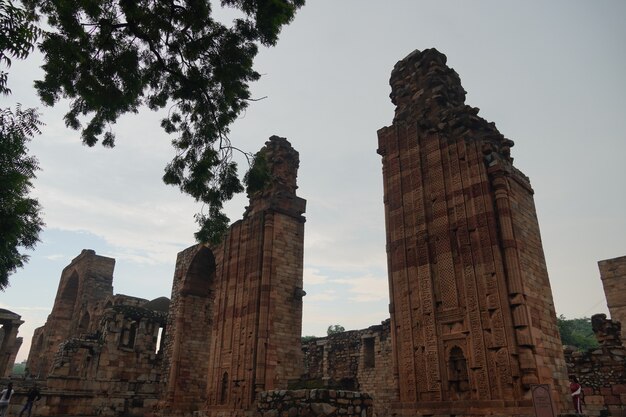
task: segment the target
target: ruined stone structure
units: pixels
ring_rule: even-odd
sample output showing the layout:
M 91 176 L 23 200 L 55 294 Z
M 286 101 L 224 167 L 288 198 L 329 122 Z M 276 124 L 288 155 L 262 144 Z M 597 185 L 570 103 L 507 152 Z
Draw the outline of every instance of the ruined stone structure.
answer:
M 114 259 L 97 255 L 93 250 L 84 250 L 63 270 L 53 309 L 45 325 L 35 330 L 28 360 L 28 374 L 37 379 L 45 391 L 44 400 L 38 404 L 38 415 L 141 415 L 156 405 L 160 378 L 161 356 L 157 342 L 166 322 L 169 299 L 161 298 L 153 301 L 119 294 L 113 295 L 113 277 Z
M 301 345 L 303 242 L 305 201 L 295 195 L 299 155 L 284 138 L 271 137 L 257 156 L 258 171 L 268 179 L 257 184 L 256 189 L 249 188 L 250 204 L 241 220 L 232 225 L 222 243 L 216 246 L 195 245 L 178 254 L 171 301 L 164 297 L 151 301 L 124 295 L 113 295 L 114 259 L 96 255 L 93 250 L 85 250 L 63 270 L 53 309 L 45 325 L 35 330 L 27 369 L 44 390 L 45 398 L 38 406 L 38 415 L 125 416 L 142 416 L 156 411 L 163 416 L 189 415 L 200 412 L 209 415 L 235 415 L 255 412 L 257 395 L 267 390 L 284 389 L 303 374 Z
M 316 338 L 303 343 L 305 371 L 301 384 L 306 386 L 313 387 L 337 388 L 368 393 L 372 399 L 372 411 L 374 416 L 390 416 L 390 405 L 397 399 L 393 379 L 392 348 L 390 326 L 390 320 L 386 320 L 380 325 L 371 326 L 367 329 L 348 331 L 331 335 L 323 338 Z
M 17 337 L 19 326 L 25 322 L 21 320 L 21 316 L 5 309 L 0 309 L 0 378 L 9 377 L 14 365 L 16 356 L 23 341 L 23 337 Z
M 112 280 L 115 261 L 114 259 L 96 255 L 93 250 L 85 250 L 77 257 L 63 270 L 53 308 L 45 325 L 35 330 L 28 361 L 29 373 L 36 377 L 44 377 L 48 375 L 59 345 L 64 341 L 75 335 L 87 332 L 89 327 L 92 322 L 91 317 L 97 305 L 113 294 Z
M 458 74 L 446 66 L 446 57 L 433 49 L 415 52 L 396 64 L 391 76 L 391 98 L 396 107 L 393 125 L 378 130 L 379 148 L 383 166 L 392 341 L 399 400 L 392 408 L 400 415 L 436 414 L 441 415 L 534 415 L 529 391 L 533 384 L 549 384 L 556 411 L 570 410 L 567 376 L 535 210 L 532 191 L 528 178 L 513 166 L 510 151 L 513 142 L 503 137 L 494 125 L 477 116 L 479 109 L 464 105 L 465 95 Z
M 626 256 L 604 260 L 598 262 L 602 282 L 611 318 L 622 323 L 626 323 Z
M 339 417 L 373 417 L 372 400 L 369 394 L 349 391 L 321 389 L 284 390 L 264 392 L 259 396 L 258 415 L 260 417 L 295 416 L 318 417 L 334 416 Z
M 565 353 L 569 373 L 577 376 L 583 388 L 585 398 L 584 413 L 590 416 L 610 415 L 616 417 L 626 416 L 626 349 L 622 344 L 620 323 L 606 318 L 604 314 L 592 315 L 592 327 L 600 347 L 583 352 L 566 349 Z
M 270 181 L 260 190 L 248 190 L 250 201 L 242 220 L 234 222 L 220 246 L 211 247 L 199 245 L 190 247 L 178 255 L 172 293 L 172 302 L 167 326 L 168 334 L 165 344 L 164 391 L 162 402 L 164 415 L 188 414 L 193 411 L 203 410 L 209 415 L 234 415 L 253 409 L 256 396 L 262 391 L 287 388 L 289 382 L 297 379 L 303 374 L 301 345 L 303 249 L 305 200 L 296 196 L 296 180 L 300 157 L 286 139 L 273 136 L 257 156 L 256 163 L 266 165 Z
M 37 415 L 111 416 L 306 417 L 335 415 L 348 417 L 481 416 L 492 415 L 520 417 L 534 415 L 531 390 L 539 384 L 548 387 L 557 413 L 571 410 L 567 376 L 529 179 L 512 165 L 510 150 L 513 142 L 503 137 L 492 124 L 477 116 L 478 109 L 467 106 L 458 75 L 446 66 L 445 56 L 434 50 L 416 51 L 395 66 L 391 77 L 392 99 L 397 108 L 392 126 L 378 130 L 379 150 L 383 165 L 391 319 L 377 326 L 316 339 L 301 347 L 303 245 L 305 200 L 295 195 L 299 156 L 286 139 L 273 136 L 255 158 L 255 172 L 267 181 L 250 181 L 249 204 L 242 218 L 231 226 L 220 245 L 194 245 L 178 254 L 171 296 L 151 301 L 112 293 L 114 260 L 85 249 L 63 272 L 53 310 L 45 326 L 36 330 L 28 361 L 29 373 L 38 378 L 46 394 Z M 617 360 L 623 350 L 610 343 L 601 355 Z M 601 392 L 606 381 L 598 385 L 604 406 L 614 400 Z

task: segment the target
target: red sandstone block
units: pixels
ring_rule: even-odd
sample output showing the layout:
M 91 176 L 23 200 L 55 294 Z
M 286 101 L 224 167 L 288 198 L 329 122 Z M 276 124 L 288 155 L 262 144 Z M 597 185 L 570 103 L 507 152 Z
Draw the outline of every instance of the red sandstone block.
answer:
M 626 394 L 626 384 L 617 384 L 613 386 L 612 387 L 612 393 L 617 395 L 620 394 Z
M 604 404 L 604 397 L 601 395 L 590 395 L 585 397 L 585 403 L 589 405 L 600 405 Z
M 614 395 L 604 396 L 605 404 L 610 405 L 620 405 L 622 404 L 620 396 L 619 396 Z

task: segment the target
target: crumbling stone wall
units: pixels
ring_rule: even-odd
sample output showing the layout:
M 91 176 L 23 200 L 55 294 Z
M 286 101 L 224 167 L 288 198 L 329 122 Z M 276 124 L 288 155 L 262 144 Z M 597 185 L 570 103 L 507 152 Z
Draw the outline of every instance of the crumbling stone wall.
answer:
M 43 378 L 48 375 L 59 344 L 71 337 L 88 332 L 90 326 L 95 326 L 91 318 L 98 302 L 103 301 L 113 295 L 112 283 L 115 260 L 111 258 L 96 255 L 94 250 L 83 250 L 62 272 L 60 282 L 52 311 L 48 317 L 45 325 L 35 330 L 31 347 L 28 358 L 28 373 L 37 378 Z
M 391 76 L 391 98 L 396 107 L 393 125 L 379 130 L 379 153 L 382 157 L 391 307 L 391 329 L 394 342 L 394 373 L 398 380 L 399 402 L 394 409 L 399 415 L 430 414 L 481 415 L 492 414 L 533 414 L 530 392 L 531 384 L 548 384 L 552 389 L 552 398 L 558 412 L 570 409 L 566 371 L 529 179 L 513 166 L 509 150 L 514 143 L 500 134 L 493 124 L 479 117 L 477 109 L 464 104 L 465 96 L 458 74 L 446 66 L 446 57 L 433 49 L 414 52 L 396 64 Z
M 372 397 L 372 412 L 374 416 L 386 416 L 391 415 L 390 410 L 391 403 L 397 400 L 397 389 L 394 384 L 392 368 L 392 348 L 390 328 L 390 320 L 386 320 L 379 325 L 372 326 L 366 329 L 337 333 L 324 338 L 317 338 L 303 343 L 304 360 L 306 373 L 301 384 L 311 386 L 334 388 L 346 390 L 354 390 L 366 393 Z
M 626 323 L 626 256 L 620 257 L 598 261 L 598 264 L 609 311 L 612 319 L 621 323 Z
M 257 406 L 258 416 L 263 417 L 296 416 L 305 417 L 324 417 L 328 416 L 347 417 L 372 417 L 372 398 L 365 393 L 337 390 L 319 389 L 303 390 L 277 390 L 260 393 Z
M 592 327 L 600 347 L 586 351 L 575 351 L 571 349 L 566 349 L 565 354 L 569 373 L 578 377 L 585 395 L 584 413 L 593 416 L 607 415 L 616 416 L 626 416 L 626 348 L 622 345 L 621 334 L 621 324 L 616 321 L 609 319 L 603 314 L 592 315 Z
M 157 345 L 159 333 L 163 332 L 167 317 L 169 300 L 162 298 L 151 301 L 136 297 L 112 293 L 114 259 L 98 256 L 93 250 L 84 250 L 62 273 L 59 288 L 53 309 L 45 325 L 36 330 L 28 360 L 28 370 L 44 390 L 44 399 L 38 402 L 37 414 L 44 416 L 53 415 L 68 415 L 139 416 L 154 408 L 158 400 L 162 352 Z
M 242 219 L 230 227 L 222 243 L 213 247 L 197 245 L 182 252 L 178 257 L 172 293 L 172 302 L 168 324 L 168 338 L 165 343 L 166 358 L 163 374 L 167 376 L 164 386 L 165 397 L 161 404 L 163 415 L 181 415 L 202 410 L 209 415 L 253 411 L 256 395 L 261 391 L 286 388 L 290 381 L 298 379 L 303 371 L 300 345 L 303 286 L 302 279 L 304 219 L 305 200 L 295 196 L 299 156 L 286 139 L 272 136 L 257 156 L 267 164 L 269 180 L 260 190 L 249 190 L 250 203 Z
M 45 401 L 39 403 L 39 415 L 73 415 L 134 416 L 159 411 L 163 415 L 188 415 L 199 412 L 213 415 L 227 413 L 253 413 L 256 395 L 264 390 L 284 388 L 303 373 L 300 343 L 302 310 L 302 273 L 305 200 L 295 196 L 299 155 L 284 138 L 271 137 L 259 154 L 267 167 L 268 181 L 249 192 L 250 202 L 243 219 L 232 225 L 222 244 L 214 246 L 196 245 L 179 254 L 173 283 L 171 308 L 167 299 L 149 300 L 111 293 L 115 260 L 97 255 L 91 250 L 85 250 L 63 271 L 53 309 L 45 325 L 36 330 L 28 362 L 30 371 L 45 387 Z M 161 346 L 156 346 L 161 331 Z
M 163 415 L 179 414 L 184 415 L 200 409 L 206 401 L 207 381 L 211 335 L 210 331 L 214 313 L 213 306 L 215 294 L 215 257 L 210 249 L 202 245 L 196 245 L 178 253 L 173 283 L 170 308 L 167 325 L 168 331 L 164 341 L 163 390 L 159 407 Z

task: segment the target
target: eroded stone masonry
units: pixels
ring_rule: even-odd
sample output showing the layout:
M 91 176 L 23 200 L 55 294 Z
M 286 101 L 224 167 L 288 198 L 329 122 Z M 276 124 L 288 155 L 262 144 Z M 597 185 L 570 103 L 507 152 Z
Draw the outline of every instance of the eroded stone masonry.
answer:
M 120 294 L 114 295 L 112 283 L 115 259 L 97 255 L 93 250 L 84 250 L 62 272 L 54 306 L 44 326 L 35 330 L 27 364 L 29 376 L 33 377 L 43 389 L 45 397 L 38 405 L 37 414 L 42 416 L 73 415 L 91 416 L 96 415 L 142 415 L 145 409 L 150 409 L 156 405 L 159 389 L 161 370 L 162 351 L 157 343 L 166 323 L 169 300 L 163 297 L 152 301 Z
M 584 412 L 591 416 L 626 416 L 626 348 L 622 345 L 621 334 L 621 324 L 616 321 L 609 319 L 603 314 L 592 315 L 592 327 L 600 347 L 586 351 L 577 351 L 570 347 L 564 347 L 569 374 L 577 376 L 582 386 L 585 397 Z
M 510 152 L 513 142 L 500 134 L 494 125 L 478 116 L 478 109 L 465 105 L 465 95 L 458 74 L 446 66 L 446 57 L 434 49 L 414 52 L 396 64 L 391 76 L 391 98 L 396 107 L 393 125 L 378 130 L 379 150 L 383 164 L 384 191 L 394 368 L 399 390 L 399 400 L 392 409 L 398 415 L 534 415 L 530 388 L 536 384 L 548 384 L 556 412 L 571 410 L 566 370 L 530 183 L 527 177 L 514 167 Z
M 602 282 L 607 301 L 607 305 L 612 319 L 626 324 L 626 256 L 603 260 L 598 262 Z
M 20 325 L 24 323 L 19 315 L 5 309 L 0 309 L 0 378 L 9 377 L 15 361 L 15 359 L 23 341 L 23 338 L 17 336 Z
M 601 348 L 587 354 L 569 352 L 567 367 L 561 345 L 529 178 L 515 168 L 509 151 L 513 144 L 465 103 L 465 93 L 456 72 L 446 66 L 446 57 L 435 50 L 415 51 L 395 65 L 390 82 L 396 111 L 392 125 L 378 130 L 379 153 L 382 157 L 391 318 L 378 325 L 301 343 L 303 284 L 303 250 L 305 201 L 296 195 L 299 155 L 284 138 L 270 137 L 256 159 L 268 167 L 269 179 L 261 189 L 248 189 L 250 202 L 241 220 L 233 223 L 220 245 L 193 245 L 178 254 L 170 298 L 150 300 L 113 293 L 114 260 L 86 249 L 62 271 L 54 306 L 45 325 L 35 331 L 28 361 L 29 378 L 20 383 L 10 413 L 19 412 L 25 390 L 36 381 L 45 395 L 35 411 L 40 416 L 281 417 L 535 416 L 531 390 L 540 384 L 552 395 L 547 405 L 554 414 L 572 412 L 567 371 L 580 375 L 592 403 L 591 414 L 623 415 L 626 402 L 625 352 L 619 337 L 619 324 L 602 317 L 593 317 Z M 2 343 L 0 347 L 0 377 L 5 376 L 17 353 L 20 316 L 0 310 Z M 624 305 L 622 298 L 625 257 L 599 263 L 612 312 Z
M 92 250 L 85 250 L 63 270 L 53 308 L 45 325 L 35 331 L 28 361 L 28 373 L 42 388 L 45 395 L 37 410 L 37 415 L 136 416 L 246 415 L 254 411 L 258 394 L 273 390 L 284 390 L 304 373 L 301 347 L 303 242 L 305 201 L 296 195 L 299 156 L 286 139 L 273 136 L 257 156 L 267 165 L 269 179 L 261 189 L 249 192 L 250 202 L 242 219 L 231 226 L 221 244 L 216 246 L 195 245 L 178 254 L 170 300 L 164 297 L 152 301 L 113 293 L 114 259 L 98 255 Z M 17 399 L 28 387 L 23 385 L 17 393 Z M 20 322 L 11 316 L 15 330 Z M 2 339 L 8 346 L 11 334 Z
M 165 348 L 164 387 L 162 406 L 166 415 L 192 412 L 203 409 L 210 415 L 221 414 L 234 415 L 252 408 L 257 394 L 263 391 L 287 388 L 290 381 L 298 380 L 303 371 L 300 343 L 302 312 L 303 283 L 302 279 L 305 200 L 296 196 L 296 179 L 299 162 L 298 154 L 285 139 L 274 136 L 267 142 L 260 155 L 268 163 L 271 181 L 263 190 L 250 194 L 250 204 L 242 219 L 231 226 L 222 244 L 213 248 L 197 245 L 180 253 L 177 260 Z

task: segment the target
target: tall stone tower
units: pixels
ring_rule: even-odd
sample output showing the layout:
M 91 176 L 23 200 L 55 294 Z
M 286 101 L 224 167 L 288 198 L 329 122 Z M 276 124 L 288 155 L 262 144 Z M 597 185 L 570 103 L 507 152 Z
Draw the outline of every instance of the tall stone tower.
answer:
M 185 415 L 201 410 L 210 415 L 234 415 L 253 408 L 257 392 L 275 389 L 286 389 L 289 381 L 298 379 L 302 373 L 301 333 L 303 285 L 303 249 L 305 200 L 295 195 L 299 156 L 286 139 L 272 136 L 258 155 L 257 162 L 267 166 L 269 180 L 263 188 L 250 193 L 250 203 L 242 219 L 232 224 L 221 245 L 214 247 L 196 245 L 178 254 L 165 345 L 164 391 L 162 397 L 163 415 Z
M 378 131 L 379 146 L 378 153 L 382 155 L 394 364 L 399 400 L 395 407 L 398 415 L 534 415 L 530 389 L 536 384 L 549 384 L 555 412 L 570 409 L 567 376 L 529 178 L 513 166 L 510 151 L 513 142 L 503 137 L 494 125 L 477 116 L 479 109 L 464 105 L 465 95 L 458 74 L 446 66 L 446 56 L 433 49 L 415 51 L 396 64 L 391 76 L 391 100 L 396 106 L 393 124 Z

